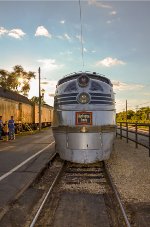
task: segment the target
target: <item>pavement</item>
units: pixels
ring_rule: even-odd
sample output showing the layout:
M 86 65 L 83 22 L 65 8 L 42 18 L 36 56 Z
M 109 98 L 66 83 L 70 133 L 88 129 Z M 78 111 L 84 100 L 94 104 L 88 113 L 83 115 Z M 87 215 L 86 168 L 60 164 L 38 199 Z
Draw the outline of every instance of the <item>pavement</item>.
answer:
M 0 218 L 3 214 L 8 208 L 8 206 L 20 196 L 30 185 L 38 176 L 45 167 L 55 152 L 55 145 L 53 137 L 51 127 L 38 133 L 30 135 L 21 136 L 17 136 L 15 140 L 9 141 L 5 141 L 0 142 Z

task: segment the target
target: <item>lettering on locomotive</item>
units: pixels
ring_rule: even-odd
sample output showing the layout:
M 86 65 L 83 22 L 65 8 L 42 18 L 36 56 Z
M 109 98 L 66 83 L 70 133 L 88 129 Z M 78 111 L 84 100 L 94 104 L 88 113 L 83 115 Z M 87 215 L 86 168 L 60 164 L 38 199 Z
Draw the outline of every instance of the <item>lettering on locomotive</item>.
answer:
M 84 125 L 82 124 L 87 125 L 92 125 L 92 112 L 76 112 L 76 125 Z

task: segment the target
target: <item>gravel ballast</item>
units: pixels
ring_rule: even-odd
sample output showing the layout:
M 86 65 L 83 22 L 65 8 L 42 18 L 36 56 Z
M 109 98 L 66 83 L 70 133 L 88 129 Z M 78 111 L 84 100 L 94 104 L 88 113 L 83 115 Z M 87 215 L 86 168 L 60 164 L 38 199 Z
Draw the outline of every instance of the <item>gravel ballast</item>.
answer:
M 141 202 L 145 203 L 150 203 L 150 160 L 149 153 L 148 149 L 145 148 L 141 146 L 140 145 L 138 149 L 135 148 L 135 143 L 132 142 L 126 143 L 125 139 L 116 138 L 115 140 L 114 149 L 109 160 L 106 161 L 106 164 L 108 167 L 113 180 L 116 185 L 122 199 L 127 202 L 132 202 L 136 203 Z

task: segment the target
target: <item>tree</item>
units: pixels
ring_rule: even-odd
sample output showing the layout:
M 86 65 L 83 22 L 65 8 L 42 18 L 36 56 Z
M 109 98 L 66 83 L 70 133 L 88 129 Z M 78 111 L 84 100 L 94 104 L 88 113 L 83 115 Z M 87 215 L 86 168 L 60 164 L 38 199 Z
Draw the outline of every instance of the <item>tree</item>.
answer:
M 150 117 L 149 119 L 150 113 L 150 107 L 141 107 L 141 108 L 136 111 L 136 112 L 132 110 L 128 110 L 127 113 L 127 121 L 132 122 L 136 122 L 136 121 L 140 122 L 144 123 L 142 122 L 146 122 L 149 123 L 150 121 Z M 121 112 L 116 114 L 116 118 L 118 122 L 123 121 L 125 121 L 126 120 L 125 111 L 123 111 Z
M 8 71 L 1 69 L 0 72 L 0 84 L 3 88 L 8 89 L 9 89 L 9 82 L 8 84 L 9 72 Z
M 35 96 L 33 96 L 30 100 L 32 103 L 39 104 L 39 97 Z M 47 103 L 42 99 L 44 98 L 41 98 L 41 103 L 42 105 L 45 104 Z
M 133 119 L 132 118 L 135 114 L 136 113 L 132 110 L 128 110 L 127 113 L 127 119 L 129 120 Z
M 35 78 L 35 73 L 30 71 L 28 72 L 25 71 L 21 65 L 17 65 L 13 67 L 13 71 L 11 72 L 9 72 L 5 70 L 1 69 L 0 72 L 0 86 L 1 86 L 6 89 L 9 90 L 19 93 L 24 94 L 22 95 L 28 96 L 28 93 L 30 89 L 30 85 L 29 83 L 32 78 Z
M 39 102 L 39 97 L 35 96 L 34 96 L 29 100 L 33 103 L 34 103 L 38 104 Z

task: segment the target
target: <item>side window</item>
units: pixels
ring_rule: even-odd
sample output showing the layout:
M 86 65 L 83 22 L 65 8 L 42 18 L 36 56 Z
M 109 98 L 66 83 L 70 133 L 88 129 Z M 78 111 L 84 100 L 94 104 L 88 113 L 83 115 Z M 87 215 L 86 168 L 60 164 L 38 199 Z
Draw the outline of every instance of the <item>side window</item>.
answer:
M 104 90 L 102 86 L 98 83 L 94 81 L 91 82 L 90 90 L 93 91 L 103 91 Z

